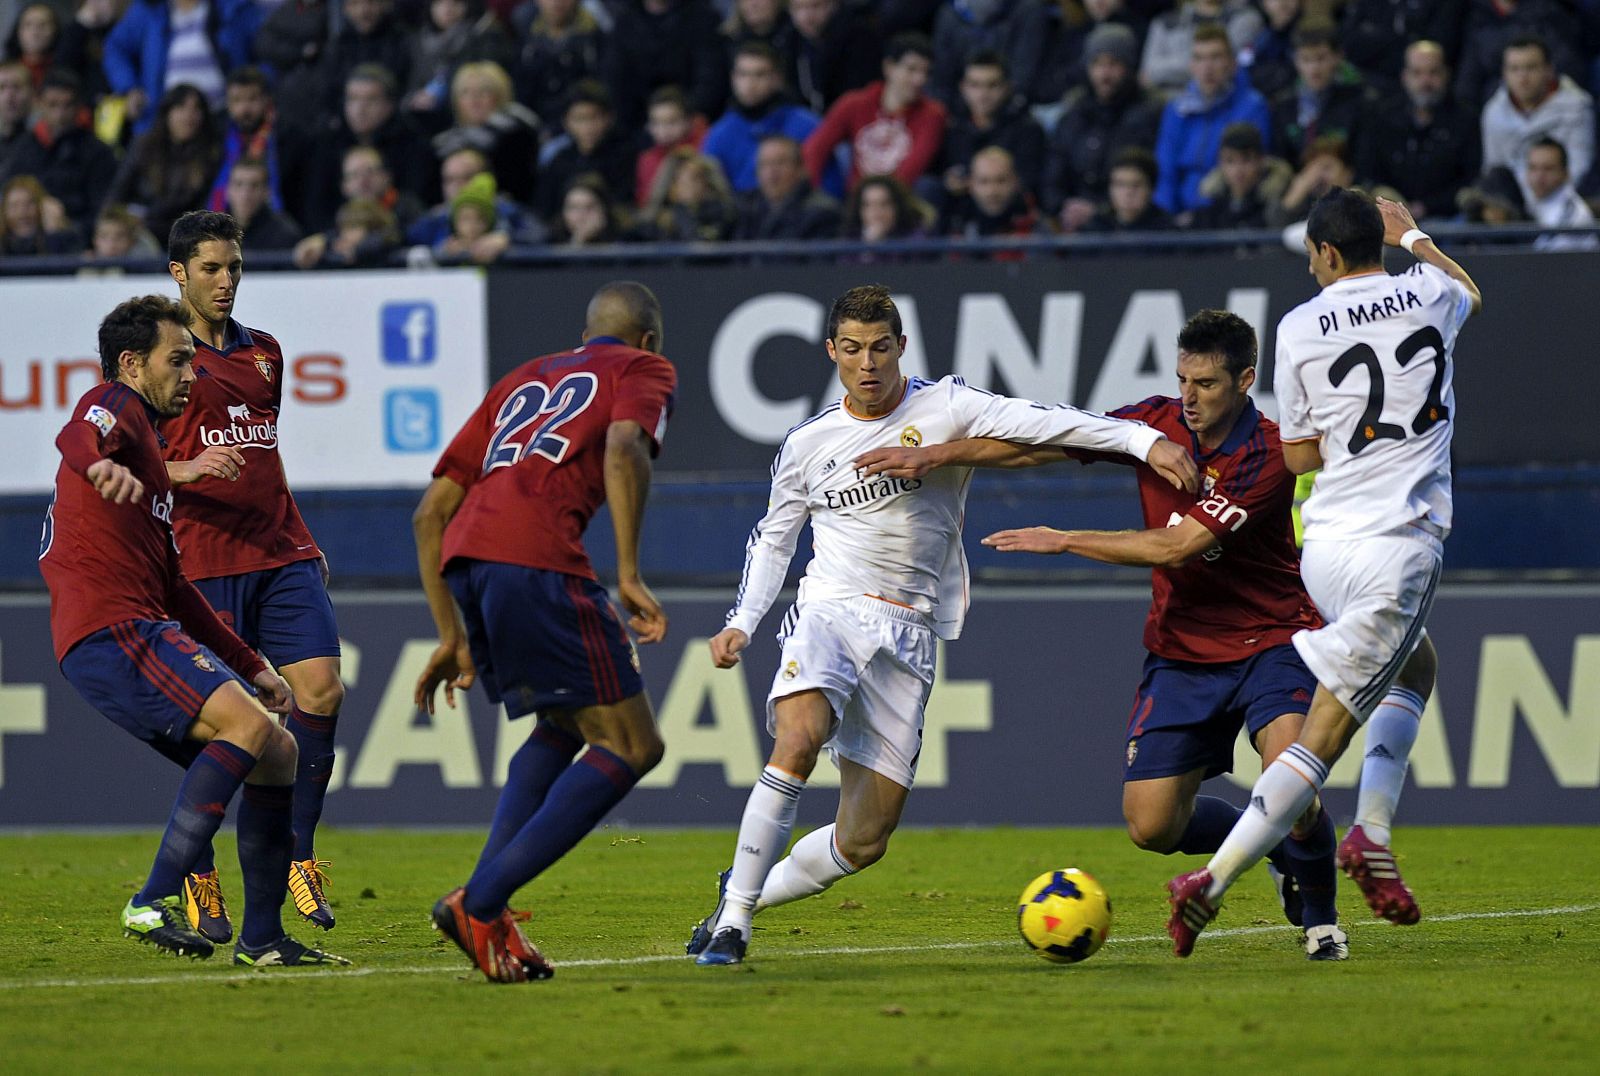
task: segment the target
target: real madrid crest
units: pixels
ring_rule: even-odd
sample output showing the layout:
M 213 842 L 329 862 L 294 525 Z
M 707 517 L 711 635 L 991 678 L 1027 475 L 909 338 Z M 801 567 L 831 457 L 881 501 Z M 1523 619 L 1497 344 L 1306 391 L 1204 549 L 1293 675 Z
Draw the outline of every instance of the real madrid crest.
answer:
M 785 681 L 793 681 L 798 675 L 798 661 L 790 660 L 784 667 L 781 675 Z
M 900 438 L 900 442 L 903 447 L 913 448 L 920 447 L 922 440 L 922 436 L 919 430 L 914 426 L 907 426 L 901 433 Z
M 256 367 L 258 371 L 265 380 L 270 383 L 273 379 L 273 371 L 271 363 L 264 354 L 257 352 L 254 357 Z

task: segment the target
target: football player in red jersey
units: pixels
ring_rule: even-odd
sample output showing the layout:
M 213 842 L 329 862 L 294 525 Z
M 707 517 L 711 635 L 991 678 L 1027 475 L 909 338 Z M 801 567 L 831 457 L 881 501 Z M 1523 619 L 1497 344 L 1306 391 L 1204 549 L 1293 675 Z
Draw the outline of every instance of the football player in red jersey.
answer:
M 661 354 L 661 306 L 647 287 L 616 281 L 601 288 L 589 302 L 581 347 L 526 362 L 494 386 L 442 456 L 414 517 L 420 576 L 441 639 L 416 686 L 415 702 L 433 712 L 435 691 L 442 683 L 447 703 L 478 679 L 511 718 L 538 714 L 529 738 L 511 761 L 483 852 L 469 880 L 436 903 L 432 921 L 494 982 L 550 978 L 554 970 L 522 934 L 506 904 L 511 895 L 566 854 L 660 759 L 663 749 L 629 638 L 590 563 L 581 536 L 600 503 L 608 503 L 616 538 L 618 589 L 632 629 L 644 644 L 664 638 L 668 620 L 640 574 L 637 554 L 653 456 L 659 449 L 675 393 L 676 372 Z
M 333 766 L 335 725 L 343 697 L 338 633 L 326 588 L 326 563 L 302 519 L 288 486 L 278 449 L 278 421 L 283 392 L 284 361 L 278 341 L 262 330 L 243 326 L 232 317 L 243 268 L 240 226 L 227 214 L 199 210 L 180 217 L 169 234 L 169 262 L 196 351 L 193 399 L 183 414 L 163 421 L 168 476 L 177 488 L 173 520 L 185 570 L 226 623 L 273 662 L 293 689 L 294 701 L 285 723 L 299 745 L 299 760 L 294 785 L 295 852 L 289 870 L 289 888 L 299 915 L 326 931 L 336 922 L 324 892 L 326 863 L 315 856 L 315 835 Z M 206 854 L 184 885 L 190 923 L 215 942 L 226 941 L 232 933 L 214 864 Z
M 213 837 L 235 792 L 245 786 L 237 821 L 241 868 L 246 890 L 245 919 L 234 963 L 275 965 L 349 963 L 301 944 L 285 934 L 280 919 L 292 842 L 289 789 L 295 770 L 295 743 L 267 712 L 288 710 L 289 687 L 223 623 L 181 570 L 172 528 L 173 495 L 163 462 L 157 420 L 182 413 L 195 385 L 194 352 L 179 305 L 154 295 L 124 301 L 102 321 L 98 336 L 104 382 L 83 395 L 56 441 L 63 458 L 41 542 L 40 566 L 51 595 L 51 626 L 55 653 L 66 678 L 102 714 L 186 769 L 151 873 L 121 913 L 126 934 L 179 955 L 208 958 L 214 945 L 186 922 L 180 892 L 182 881 Z
M 1137 467 L 1145 531 L 1063 531 L 1041 526 L 993 533 L 983 543 L 1004 552 L 1070 553 L 1113 564 L 1152 567 L 1152 603 L 1143 637 L 1148 656 L 1128 722 L 1122 806 L 1130 837 L 1138 846 L 1165 854 L 1214 852 L 1241 812 L 1221 798 L 1198 795 L 1203 780 L 1231 770 L 1234 741 L 1242 725 L 1266 764 L 1296 740 L 1317 682 L 1289 641 L 1295 631 L 1322 623 L 1299 578 L 1291 515 L 1294 477 L 1283 464 L 1276 424 L 1259 413 L 1248 395 L 1256 377 L 1257 341 L 1254 329 L 1235 314 L 1207 309 L 1191 318 L 1178 337 L 1178 397 L 1157 396 L 1111 413 L 1146 422 L 1191 451 L 1205 481 L 1199 495 L 1174 488 L 1144 464 Z M 1313 961 L 1346 959 L 1348 938 L 1336 923 L 1333 822 L 1315 800 L 1269 861 L 1287 917 L 1304 931 L 1305 952 Z M 1126 458 L 1038 448 L 991 440 L 969 440 L 918 449 L 879 450 L 855 461 L 869 472 L 905 476 L 948 464 L 1026 466 L 1063 460 L 1126 462 Z

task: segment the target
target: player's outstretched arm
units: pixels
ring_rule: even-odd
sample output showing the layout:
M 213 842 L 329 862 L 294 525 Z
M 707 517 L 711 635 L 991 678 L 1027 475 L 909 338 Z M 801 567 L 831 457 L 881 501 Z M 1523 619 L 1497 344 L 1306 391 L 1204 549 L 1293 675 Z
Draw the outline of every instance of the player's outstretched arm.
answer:
M 466 490 L 448 477 L 438 477 L 433 480 L 414 513 L 412 523 L 418 558 L 419 575 L 428 605 L 439 635 L 439 643 L 428 660 L 414 690 L 414 702 L 432 715 L 436 689 L 443 684 L 447 706 L 454 708 L 454 690 L 467 690 L 476 679 L 463 624 L 450 592 L 442 577 L 440 564 L 443 533 L 465 498 Z
M 629 615 L 629 625 L 641 643 L 661 642 L 667 631 L 667 618 L 661 606 L 642 578 L 639 566 L 639 548 L 643 516 L 652 476 L 651 439 L 640 424 L 631 420 L 611 422 L 607 434 L 604 464 L 604 478 L 607 501 L 613 523 L 616 544 L 619 598 Z
M 1065 461 L 1067 458 L 1059 447 L 1022 444 L 991 438 L 965 438 L 943 444 L 917 447 L 885 447 L 866 451 L 854 459 L 854 466 L 868 476 L 883 474 L 889 477 L 908 479 L 920 478 L 940 467 L 959 466 L 997 468 L 1020 468 Z
M 1476 314 L 1482 310 L 1482 298 L 1480 290 L 1470 276 L 1459 264 L 1441 251 L 1431 237 L 1421 234 L 1408 208 L 1403 204 L 1378 197 L 1377 202 L 1384 221 L 1385 231 L 1384 240 L 1387 245 L 1400 247 L 1408 233 L 1415 231 L 1420 233 L 1413 241 L 1410 251 L 1417 260 L 1438 268 L 1462 285 L 1470 297 L 1472 313 Z
M 1003 552 L 1027 552 L 1049 554 L 1070 553 L 1105 563 L 1129 566 L 1160 567 L 1177 567 L 1210 549 L 1217 542 L 1211 531 L 1191 516 L 1175 526 L 1136 531 L 1064 531 L 1042 526 L 1000 531 L 983 538 L 981 543 Z
M 242 452 L 230 446 L 210 446 L 194 459 L 186 461 L 168 461 L 165 466 L 169 480 L 175 486 L 191 484 L 209 476 L 230 481 L 236 481 L 245 463 Z

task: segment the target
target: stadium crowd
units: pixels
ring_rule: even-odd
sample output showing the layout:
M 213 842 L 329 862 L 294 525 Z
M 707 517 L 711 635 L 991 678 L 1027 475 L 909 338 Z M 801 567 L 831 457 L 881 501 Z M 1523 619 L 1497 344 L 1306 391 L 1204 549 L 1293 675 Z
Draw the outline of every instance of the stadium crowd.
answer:
M 1600 201 L 1593 94 L 1600 86 L 1600 0 L 843 0 L 79 0 L 70 12 L 40 1 L 19 5 L 0 54 L 0 258 L 79 254 L 90 261 L 160 253 L 173 220 L 192 208 L 228 210 L 244 224 L 247 250 L 287 250 L 301 268 L 385 264 L 403 250 L 416 262 L 491 262 L 512 246 L 581 246 L 617 242 L 963 237 L 1281 227 L 1302 219 L 1324 189 L 1357 183 L 1405 202 L 1417 219 L 1590 225 Z

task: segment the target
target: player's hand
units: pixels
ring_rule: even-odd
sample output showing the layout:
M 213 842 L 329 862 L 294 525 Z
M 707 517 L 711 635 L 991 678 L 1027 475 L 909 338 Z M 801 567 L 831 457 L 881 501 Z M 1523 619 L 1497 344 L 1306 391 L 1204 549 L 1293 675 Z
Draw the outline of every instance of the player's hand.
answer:
M 628 624 L 639 642 L 645 644 L 660 642 L 667 634 L 668 620 L 661 606 L 649 588 L 640 578 L 619 579 L 618 590 L 622 604 L 629 615 Z
M 980 543 L 1003 552 L 1023 552 L 1043 554 L 1059 554 L 1067 552 L 1066 532 L 1043 526 L 1005 530 L 988 535 Z
M 1198 470 L 1189 452 L 1169 439 L 1161 438 L 1152 446 L 1145 461 L 1159 474 L 1176 488 L 1186 490 L 1192 493 L 1199 491 L 1200 483 Z
M 441 642 L 430 656 L 414 690 L 414 704 L 431 715 L 435 713 L 435 694 L 438 687 L 443 684 L 446 704 L 455 709 L 455 690 L 467 691 L 475 681 L 476 674 L 467 642 L 463 641 L 453 644 Z
M 1380 197 L 1376 201 L 1384 222 L 1384 242 L 1390 246 L 1399 246 L 1401 238 L 1409 231 L 1417 227 L 1411 212 L 1404 204 Z
M 275 714 L 287 715 L 292 707 L 292 693 L 290 687 L 282 677 L 270 669 L 265 669 L 252 678 L 252 685 L 256 688 L 258 699 L 266 709 Z
M 327 558 L 325 554 L 319 554 L 319 560 L 318 560 L 323 586 L 327 587 L 331 577 L 331 570 Z
M 729 627 L 721 631 L 708 642 L 714 666 L 723 669 L 731 668 L 740 662 L 740 653 L 749 645 L 750 639 L 747 633 L 737 628 Z
M 883 474 L 893 478 L 914 479 L 923 477 L 937 466 L 935 455 L 929 448 L 883 447 L 864 452 L 854 459 L 854 467 L 866 476 Z
M 144 493 L 144 485 L 129 469 L 108 459 L 101 459 L 92 464 L 85 473 L 92 486 L 106 500 L 119 504 L 142 500 Z
M 242 452 L 230 446 L 212 446 L 204 450 L 200 455 L 189 461 L 176 461 L 167 464 L 168 477 L 175 486 L 188 485 L 208 476 L 236 482 L 245 462 Z

